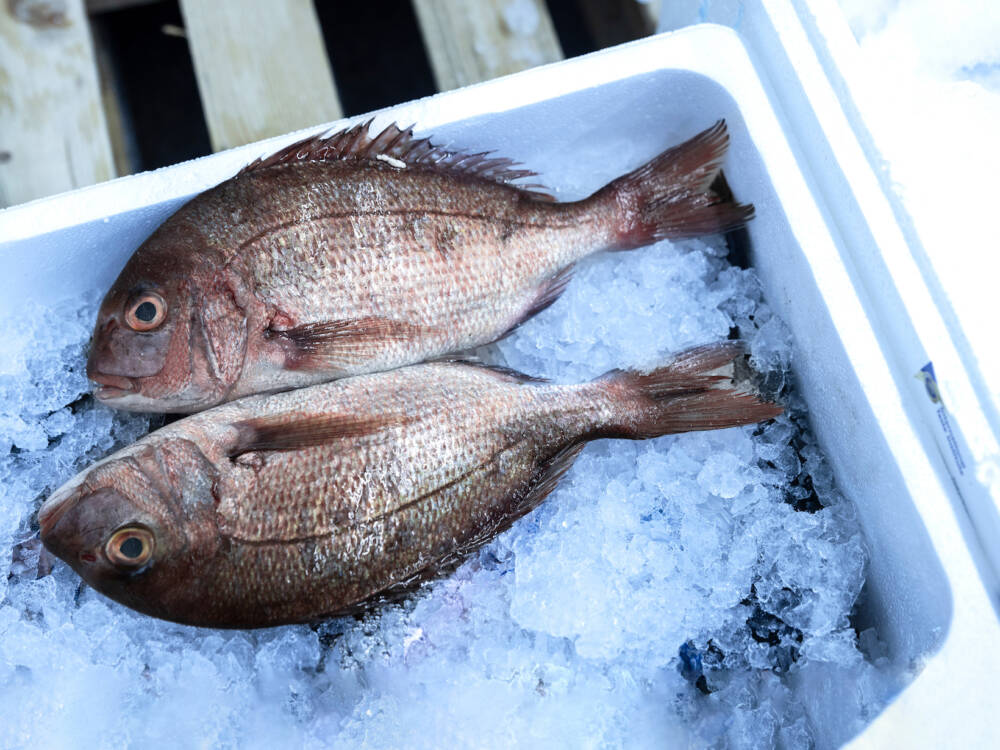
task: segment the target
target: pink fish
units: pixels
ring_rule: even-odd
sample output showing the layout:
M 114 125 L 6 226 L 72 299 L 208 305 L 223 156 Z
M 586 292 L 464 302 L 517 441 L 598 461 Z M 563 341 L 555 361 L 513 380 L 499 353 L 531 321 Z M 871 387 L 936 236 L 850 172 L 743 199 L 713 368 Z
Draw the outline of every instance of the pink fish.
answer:
M 283 390 L 423 361 L 491 342 L 552 303 L 568 284 L 574 262 L 596 251 L 632 249 L 658 240 L 719 232 L 741 225 L 752 216 L 752 207 L 721 199 L 708 188 L 718 172 L 729 140 L 721 122 L 581 200 L 557 204 L 548 195 L 510 183 L 529 174 L 506 159 L 444 150 L 391 125 L 372 139 L 366 123 L 332 136 L 307 140 L 252 164 L 231 179 L 193 199 L 166 221 L 133 255 L 101 304 L 88 363 L 88 376 L 99 384 L 96 397 L 120 409 L 188 413 L 252 393 Z
M 586 442 L 598 438 L 642 439 L 667 434 L 748 424 L 775 416 L 782 410 L 732 379 L 729 362 L 743 350 L 732 341 L 689 350 L 652 373 L 614 372 L 582 386 L 538 383 L 515 373 L 466 364 L 430 363 L 349 378 L 279 394 L 252 396 L 176 421 L 90 467 L 50 496 L 38 513 L 42 542 L 98 591 L 143 613 L 184 623 L 217 627 L 262 627 L 341 614 L 404 592 L 420 581 L 446 571 L 546 498 Z

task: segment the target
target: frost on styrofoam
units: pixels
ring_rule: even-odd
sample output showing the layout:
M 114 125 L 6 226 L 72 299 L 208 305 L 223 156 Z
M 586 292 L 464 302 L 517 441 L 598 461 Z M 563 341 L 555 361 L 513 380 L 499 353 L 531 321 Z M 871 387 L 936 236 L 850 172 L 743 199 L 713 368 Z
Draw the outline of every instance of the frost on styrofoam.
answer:
M 589 446 L 550 498 L 449 576 L 426 587 L 417 596 L 364 617 L 252 632 L 200 630 L 153 620 L 112 603 L 88 588 L 61 562 L 48 577 L 36 578 L 35 511 L 48 492 L 86 465 L 149 429 L 148 417 L 112 412 L 90 399 L 82 367 L 95 301 L 33 311 L 3 324 L 0 381 L 0 564 L 8 573 L 0 578 L 0 746 L 74 746 L 343 747 L 767 747 L 832 747 L 862 729 L 899 685 L 872 630 L 857 634 L 849 618 L 866 578 L 866 545 L 850 504 L 839 494 L 789 380 L 790 344 L 786 329 L 765 304 L 754 272 L 729 266 L 719 243 L 692 242 L 600 256 L 582 263 L 560 301 L 490 351 L 510 366 L 565 382 L 590 378 L 614 367 L 651 367 L 674 350 L 739 334 L 790 408 L 785 415 L 765 425 L 640 441 L 602 441 Z
M 901 224 L 911 230 L 907 243 L 937 299 L 945 300 L 947 326 L 960 334 L 962 365 L 978 397 L 951 395 L 948 408 L 956 410 L 978 482 L 1000 498 L 1000 463 L 994 415 L 1000 410 L 1000 392 L 995 375 L 1000 369 L 1000 349 L 995 344 L 995 274 L 983 270 L 997 266 L 994 255 L 982 253 L 979 244 L 995 232 L 995 176 L 1000 170 L 1000 150 L 993 146 L 1000 124 L 1000 18 L 993 0 L 967 0 L 949 5 L 930 0 L 838 0 L 860 45 L 851 93 L 870 136 L 883 188 L 893 199 Z

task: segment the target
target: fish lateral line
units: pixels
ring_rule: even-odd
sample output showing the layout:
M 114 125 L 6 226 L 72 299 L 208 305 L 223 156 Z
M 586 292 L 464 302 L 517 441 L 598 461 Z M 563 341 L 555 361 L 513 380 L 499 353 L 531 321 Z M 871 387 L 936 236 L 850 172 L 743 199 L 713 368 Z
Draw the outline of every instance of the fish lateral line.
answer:
M 526 438 L 519 436 L 510 440 L 486 458 L 458 476 L 390 510 L 375 516 L 361 519 L 360 523 L 372 523 L 387 519 L 397 514 L 424 502 L 453 487 L 477 473 L 486 469 L 503 453 L 510 450 Z
M 366 218 L 375 216 L 380 217 L 395 217 L 411 215 L 431 216 L 479 221 L 493 225 L 506 225 L 551 230 L 567 229 L 579 226 L 580 221 L 567 221 L 563 222 L 520 219 L 512 216 L 499 216 L 482 213 L 421 208 L 386 208 L 373 210 L 357 209 L 320 213 L 309 217 L 308 222 L 319 222 L 324 220 Z M 240 253 L 249 246 L 277 232 L 299 226 L 304 223 L 300 218 L 290 221 L 277 223 L 240 242 L 233 257 L 239 257 Z
M 325 540 L 334 535 L 337 531 L 331 530 L 320 533 L 287 538 L 277 538 L 273 537 L 263 538 L 256 538 L 244 537 L 237 534 L 220 531 L 219 536 L 227 541 L 245 545 L 258 547 L 300 544 Z

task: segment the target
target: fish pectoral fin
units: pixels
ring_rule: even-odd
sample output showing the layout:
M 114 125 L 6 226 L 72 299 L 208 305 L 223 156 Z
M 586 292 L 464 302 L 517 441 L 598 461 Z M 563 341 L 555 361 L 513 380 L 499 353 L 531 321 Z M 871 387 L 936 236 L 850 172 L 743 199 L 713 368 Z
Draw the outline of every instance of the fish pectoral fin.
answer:
M 373 316 L 366 316 L 361 318 L 315 322 L 281 330 L 269 329 L 267 335 L 280 341 L 286 353 L 286 368 L 301 370 L 334 369 L 349 369 L 375 358 L 393 345 L 410 343 L 423 336 L 434 333 L 436 329 L 399 320 Z
M 233 424 L 236 431 L 236 439 L 228 452 L 230 458 L 235 459 L 244 454 L 259 451 L 288 451 L 321 445 L 340 439 L 355 439 L 405 425 L 407 419 L 401 414 L 330 414 L 308 415 L 296 412 L 280 414 L 240 421 Z

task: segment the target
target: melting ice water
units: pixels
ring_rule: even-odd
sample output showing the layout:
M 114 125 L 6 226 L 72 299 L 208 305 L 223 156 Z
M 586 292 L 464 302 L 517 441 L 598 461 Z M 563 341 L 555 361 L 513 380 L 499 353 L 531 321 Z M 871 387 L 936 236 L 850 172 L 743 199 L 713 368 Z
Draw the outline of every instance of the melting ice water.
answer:
M 857 634 L 848 619 L 865 581 L 866 547 L 851 506 L 840 495 L 792 392 L 788 414 L 767 425 L 639 442 L 605 441 L 590 445 L 549 500 L 448 577 L 425 588 L 420 595 L 365 618 L 252 632 L 198 630 L 146 618 L 100 597 L 59 562 L 51 576 L 35 579 L 34 514 L 45 495 L 91 461 L 146 432 L 148 417 L 114 413 L 85 397 L 84 351 L 97 301 L 73 305 L 25 313 L 0 332 L 4 355 L 0 361 L 0 566 L 9 572 L 0 579 L 0 747 L 145 747 L 160 741 L 176 746 L 430 747 L 831 747 L 862 729 L 898 686 L 872 630 Z M 515 368 L 563 381 L 591 378 L 613 367 L 654 365 L 675 349 L 726 338 L 735 327 L 750 344 L 755 362 L 779 387 L 789 369 L 788 333 L 765 305 L 754 272 L 731 267 L 717 249 L 696 241 L 595 258 L 582 264 L 564 297 L 491 352 Z

